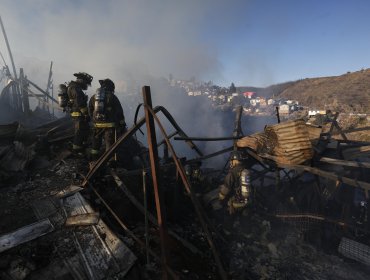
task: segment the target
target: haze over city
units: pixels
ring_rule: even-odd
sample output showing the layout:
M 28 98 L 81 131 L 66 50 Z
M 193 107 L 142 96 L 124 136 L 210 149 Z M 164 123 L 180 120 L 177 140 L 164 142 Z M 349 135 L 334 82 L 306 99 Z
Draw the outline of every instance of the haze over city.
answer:
M 237 0 L 227 1 L 212 0 L 198 1 L 97 1 L 3 0 L 0 4 L 0 14 L 5 25 L 17 68 L 24 67 L 33 79 L 46 79 L 50 61 L 54 61 L 54 80 L 62 82 L 73 78 L 71 72 L 86 71 L 97 77 L 110 77 L 117 80 L 125 76 L 142 77 L 146 75 L 167 77 L 170 73 L 176 78 L 187 79 L 193 76 L 204 81 L 212 80 L 216 84 L 228 86 L 233 82 L 237 85 L 264 86 L 303 78 L 338 75 L 368 67 L 370 43 L 369 37 L 370 21 L 368 16 L 370 2 L 361 0 L 349 1 L 336 0 L 320 1 L 241 1 Z M 10 64 L 4 40 L 0 38 L 0 49 L 7 63 Z

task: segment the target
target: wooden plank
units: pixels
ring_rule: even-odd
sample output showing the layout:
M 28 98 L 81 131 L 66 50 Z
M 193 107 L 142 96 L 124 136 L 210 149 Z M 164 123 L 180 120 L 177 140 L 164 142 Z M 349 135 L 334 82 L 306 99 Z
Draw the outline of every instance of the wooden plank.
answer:
M 370 146 L 362 146 L 358 147 L 350 148 L 343 150 L 343 152 L 342 153 L 344 158 L 347 159 L 351 159 L 363 156 L 367 156 L 370 152 Z
M 87 214 L 83 214 L 72 216 L 71 216 L 66 219 L 65 226 L 81 226 L 96 225 L 99 221 L 100 217 L 99 213 L 85 213 Z
M 355 167 L 364 168 L 370 168 L 370 163 L 366 162 L 349 161 L 345 160 L 336 159 L 324 157 L 323 156 L 320 160 L 320 162 L 323 162 L 338 165 Z
M 37 222 L 23 227 L 16 230 L 10 233 L 0 236 L 0 253 L 21 244 L 28 242 L 46 234 L 54 230 L 54 226 L 51 223 L 49 219 L 44 219 Z
M 296 142 L 303 141 L 307 142 L 311 140 L 306 136 L 308 135 L 301 136 L 303 135 L 298 135 L 294 134 L 287 137 L 281 138 L 277 138 L 280 140 Z
M 84 189 L 84 188 L 81 187 L 76 185 L 71 185 L 69 186 L 55 194 L 56 197 L 61 199 L 75 194 L 76 193 Z
M 349 133 L 364 131 L 366 131 L 370 130 L 370 126 L 366 126 L 368 127 L 362 127 L 346 130 L 342 130 L 342 132 L 346 134 Z M 336 133 L 336 134 L 340 134 L 338 133 L 340 132 Z
M 320 169 L 308 166 L 300 165 L 291 165 L 279 164 L 279 167 L 283 168 L 287 168 L 306 171 L 319 176 L 327 178 L 332 180 L 341 182 L 350 185 L 354 187 L 358 187 L 368 191 L 370 190 L 370 183 L 365 182 L 338 175 L 334 173 L 321 170 Z

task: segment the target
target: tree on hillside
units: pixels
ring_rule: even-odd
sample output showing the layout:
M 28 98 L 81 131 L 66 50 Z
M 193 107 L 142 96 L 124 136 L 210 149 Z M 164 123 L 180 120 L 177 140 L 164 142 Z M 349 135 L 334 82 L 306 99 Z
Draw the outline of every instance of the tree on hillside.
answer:
M 231 83 L 231 85 L 229 89 L 230 93 L 236 93 L 236 88 L 234 84 L 235 83 Z

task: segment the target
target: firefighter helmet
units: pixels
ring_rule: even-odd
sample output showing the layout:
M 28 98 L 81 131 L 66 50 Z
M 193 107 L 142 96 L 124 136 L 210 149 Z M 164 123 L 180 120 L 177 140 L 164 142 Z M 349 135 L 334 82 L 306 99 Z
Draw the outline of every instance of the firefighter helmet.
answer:
M 93 77 L 87 73 L 83 72 L 80 72 L 72 74 L 78 79 L 80 79 L 86 83 L 87 85 L 91 85 L 91 83 L 93 79 Z
M 115 90 L 115 85 L 113 81 L 107 78 L 108 79 L 100 80 L 99 81 L 99 82 L 102 88 L 103 88 L 109 91 L 114 92 Z

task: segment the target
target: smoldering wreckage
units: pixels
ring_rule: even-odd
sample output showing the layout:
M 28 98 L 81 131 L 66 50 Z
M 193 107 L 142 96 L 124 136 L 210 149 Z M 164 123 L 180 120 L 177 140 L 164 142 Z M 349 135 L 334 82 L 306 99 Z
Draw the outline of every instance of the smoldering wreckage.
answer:
M 21 91 L 16 83 L 4 88 L 1 94 L 1 106 L 18 117 L 18 121 L 0 126 L 1 225 L 0 248 L 1 254 L 0 267 L 2 279 L 219 279 L 368 279 L 370 261 L 368 204 L 369 178 L 368 143 L 349 141 L 338 125 L 334 114 L 328 129 L 307 125 L 302 119 L 266 126 L 263 132 L 243 137 L 241 129 L 242 108 L 237 108 L 232 137 L 204 138 L 188 137 L 167 110 L 160 106 L 152 108 L 150 87 L 143 87 L 144 115 L 89 167 L 87 158 L 73 156 L 70 151 L 73 128 L 71 117 L 55 118 L 48 113 L 47 106 L 55 106 L 55 100 L 42 91 L 38 98 L 46 105 L 44 110 L 30 111 L 25 102 L 30 90 L 23 76 Z M 250 188 L 247 203 L 230 215 L 227 203 L 219 200 L 219 187 L 228 171 L 228 164 L 222 171 L 202 167 L 202 161 L 234 150 L 241 151 L 239 160 L 248 162 Z M 194 142 L 222 140 L 233 140 L 233 146 L 205 156 Z M 179 158 L 170 141 L 186 141 L 198 155 L 195 159 Z M 136 140 L 135 134 L 145 125 L 148 137 L 148 149 Z M 39 120 L 41 115 L 45 123 L 37 127 L 21 124 L 26 117 Z M 168 134 L 163 127 L 159 115 L 169 121 L 176 132 Z M 115 153 L 117 161 L 116 169 L 105 164 Z M 157 141 L 155 125 L 162 134 L 163 140 Z M 164 154 L 159 158 L 158 150 L 161 146 Z
M 165 107 L 152 105 L 150 87 L 142 87 L 144 116 L 135 120 L 135 124 L 124 133 L 91 165 L 85 156 L 72 154 L 73 123 L 71 117 L 55 118 L 50 109 L 59 107 L 54 97 L 29 80 L 20 70 L 20 78 L 11 78 L 0 94 L 0 105 L 2 112 L 7 112 L 8 122 L 0 125 L 0 279 L 7 279 L 369 279 L 370 253 L 369 191 L 370 143 L 349 140 L 336 121 L 338 114 L 334 114 L 326 127 L 312 126 L 299 119 L 266 126 L 262 132 L 244 136 L 241 128 L 242 107 L 236 108 L 234 127 L 230 127 L 230 137 L 189 137 Z M 236 176 L 232 175 L 235 167 L 227 162 L 222 170 L 202 167 L 202 161 L 231 152 L 231 163 L 238 162 L 242 167 Z M 199 141 L 222 141 L 232 141 L 230 147 L 205 155 L 195 143 Z M 185 141 L 198 156 L 191 159 L 178 156 L 172 141 Z M 148 147 L 139 142 L 135 135 L 146 128 Z M 36 98 L 40 105 L 37 110 L 30 110 L 29 98 Z M 163 120 L 168 121 L 174 132 L 168 133 L 162 124 Z M 114 165 L 108 164 L 112 157 L 116 160 Z M 234 177 L 233 188 L 227 188 Z

